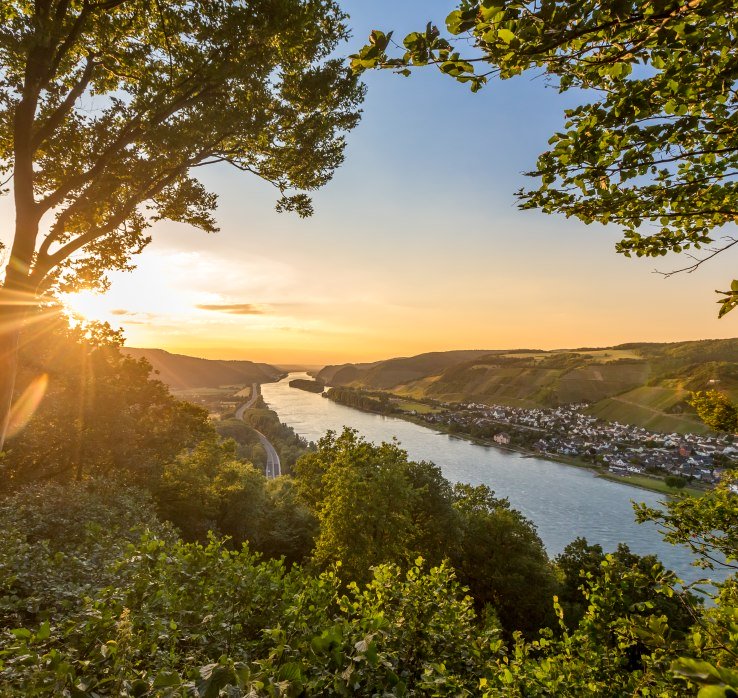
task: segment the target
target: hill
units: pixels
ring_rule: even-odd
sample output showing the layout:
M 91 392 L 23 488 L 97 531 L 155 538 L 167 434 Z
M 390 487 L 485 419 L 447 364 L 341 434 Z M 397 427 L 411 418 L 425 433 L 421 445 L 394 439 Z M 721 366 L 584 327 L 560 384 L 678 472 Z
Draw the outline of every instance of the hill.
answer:
M 212 360 L 170 353 L 161 349 L 133 348 L 124 347 L 122 351 L 136 358 L 146 358 L 157 373 L 159 379 L 174 390 L 182 390 L 230 385 L 274 382 L 283 376 L 284 372 L 277 368 L 268 364 L 243 361 Z
M 316 374 L 315 378 L 330 386 L 343 386 L 350 385 L 381 390 L 385 390 L 407 382 L 438 374 L 448 368 L 477 357 L 489 354 L 491 350 L 458 350 L 454 351 L 425 353 L 412 357 L 396 358 L 368 364 L 347 364 L 326 367 Z
M 640 425 L 657 431 L 698 432 L 707 430 L 685 401 L 690 391 L 717 388 L 738 400 L 738 338 L 661 344 L 651 343 L 626 344 L 607 348 L 590 348 L 547 351 L 533 350 L 464 351 L 435 353 L 384 361 L 369 365 L 347 365 L 327 368 L 317 375 L 329 385 L 381 390 L 417 399 L 431 399 L 443 402 L 471 402 L 529 407 L 551 407 L 563 404 L 587 402 L 592 413 L 605 419 Z

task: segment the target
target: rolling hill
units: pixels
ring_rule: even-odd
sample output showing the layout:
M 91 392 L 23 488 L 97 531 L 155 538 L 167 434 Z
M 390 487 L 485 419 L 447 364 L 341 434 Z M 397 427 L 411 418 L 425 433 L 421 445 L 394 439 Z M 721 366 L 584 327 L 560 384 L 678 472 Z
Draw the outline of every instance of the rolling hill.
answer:
M 327 366 L 315 375 L 317 379 L 330 386 L 358 384 L 362 387 L 380 390 L 385 390 L 407 382 L 438 374 L 445 370 L 462 362 L 471 360 L 477 357 L 491 354 L 490 350 L 458 350 L 456 351 L 424 353 L 413 357 L 396 358 L 367 364 L 345 364 L 337 366 Z
M 211 360 L 170 353 L 160 349 L 136 348 L 123 347 L 123 352 L 135 358 L 146 358 L 158 374 L 157 378 L 166 384 L 173 390 L 182 390 L 230 385 L 274 382 L 284 375 L 283 371 L 268 364 L 243 361 Z
M 434 353 L 367 364 L 350 364 L 322 369 L 316 376 L 330 386 L 343 386 L 386 391 L 414 398 L 429 398 L 444 402 L 470 402 L 532 407 L 586 402 L 591 413 L 608 420 L 641 425 L 656 431 L 707 431 L 686 402 L 690 391 L 717 388 L 738 400 L 738 339 L 657 344 L 627 344 L 614 347 L 547 351 L 533 350 L 449 352 Z

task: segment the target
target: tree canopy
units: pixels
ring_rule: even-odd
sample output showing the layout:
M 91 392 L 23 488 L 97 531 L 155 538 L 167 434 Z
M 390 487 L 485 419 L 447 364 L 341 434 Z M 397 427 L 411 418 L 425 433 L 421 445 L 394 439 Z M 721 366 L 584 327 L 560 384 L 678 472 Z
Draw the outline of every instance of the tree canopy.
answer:
M 151 366 L 144 360 L 136 360 L 120 351 L 120 337 L 106 326 L 69 327 L 63 315 L 39 313 L 33 322 L 33 336 L 27 337 L 21 348 L 18 377 L 19 392 L 28 396 L 42 375 L 46 391 L 24 416 L 24 421 L 6 444 L 6 452 L 0 455 L 0 465 L 4 486 L 14 488 L 25 482 L 43 479 L 65 480 L 86 478 L 93 475 L 124 476 L 141 483 L 152 483 L 159 475 L 161 468 L 184 449 L 192 447 L 213 433 L 205 411 L 196 405 L 176 399 L 163 383 L 151 377 Z
M 738 144 L 735 127 L 738 103 L 735 87 L 738 70 L 734 57 L 738 20 L 732 1 L 617 0 L 573 2 L 558 0 L 464 0 L 446 19 L 447 36 L 430 22 L 425 30 L 408 34 L 400 47 L 387 32 L 373 31 L 369 43 L 351 58 L 355 72 L 381 67 L 408 74 L 416 67 L 433 64 L 443 73 L 478 90 L 493 77 L 508 79 L 530 70 L 543 72 L 560 91 L 581 90 L 582 105 L 566 110 L 564 129 L 550 136 L 550 149 L 541 154 L 531 175 L 539 180 L 539 187 L 518 192 L 521 208 L 573 216 L 586 223 L 619 224 L 624 232 L 616 250 L 627 256 L 661 257 L 670 252 L 686 252 L 691 261 L 680 271 L 692 271 L 714 256 L 738 243 L 732 227 L 738 216 Z M 720 292 L 720 317 L 738 305 L 738 279 L 725 291 Z
M 373 568 L 386 562 L 408 566 L 419 556 L 434 565 L 450 560 L 461 583 L 468 587 L 478 612 L 487 608 L 510 634 L 517 630 L 530 635 L 553 620 L 550 601 L 555 591 L 555 574 L 534 525 L 485 486 L 458 485 L 454 487 L 444 478 L 439 467 L 431 463 L 410 461 L 407 453 L 395 442 L 376 445 L 363 440 L 354 430 L 346 429 L 340 435 L 330 432 L 319 441 L 317 451 L 304 454 L 295 465 L 296 488 L 314 511 L 320 525 L 312 561 L 321 569 L 340 562 L 340 576 L 346 581 L 364 583 L 371 579 Z
M 695 409 L 699 417 L 709 426 L 717 431 L 734 433 L 738 431 L 738 407 L 724 394 L 716 390 L 694 392 L 690 399 L 690 403 Z
M 49 0 L 35 3 L 5 2 L 1 3 L 0 58 L 3 68 L 0 89 L 0 161 L 4 171 L 12 172 L 17 221 L 6 285 L 25 278 L 33 291 L 103 283 L 106 270 L 128 267 L 130 256 L 149 242 L 145 230 L 160 219 L 184 222 L 211 232 L 218 229 L 212 215 L 216 200 L 193 175 L 193 169 L 206 163 L 225 162 L 272 182 L 283 193 L 290 189 L 309 191 L 325 183 L 343 158 L 343 133 L 356 125 L 363 88 L 330 53 L 346 37 L 345 16 L 331 0 L 267 0 L 256 5 L 226 0 L 209 2 L 126 0 L 105 2 Z M 283 196 L 277 206 L 307 214 L 311 211 L 306 195 Z M 36 246 L 42 219 L 49 227 Z
M 105 287 L 107 271 L 131 269 L 131 258 L 148 244 L 151 224 L 166 218 L 214 233 L 216 197 L 196 178 L 197 167 L 224 162 L 272 183 L 280 193 L 277 208 L 308 216 L 312 209 L 308 193 L 326 183 L 343 160 L 344 134 L 358 123 L 364 88 L 332 51 L 347 37 L 344 14 L 333 0 L 265 0 L 256 4 L 229 0 L 171 0 L 43 0 L 33 3 L 5 0 L 0 3 L 0 169 L 12 186 L 16 222 L 0 292 L 0 449 L 3 443 L 12 398 L 18 338 L 25 307 L 49 292 Z

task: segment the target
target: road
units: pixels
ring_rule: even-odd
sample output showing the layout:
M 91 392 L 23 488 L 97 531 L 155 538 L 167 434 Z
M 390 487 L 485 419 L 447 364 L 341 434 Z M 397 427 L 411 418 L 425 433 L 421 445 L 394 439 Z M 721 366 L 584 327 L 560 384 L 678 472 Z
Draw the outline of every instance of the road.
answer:
M 281 476 L 281 465 L 278 453 L 274 447 L 264 434 L 254 429 L 265 452 L 267 457 L 266 466 L 266 478 L 271 479 Z M 235 416 L 238 419 L 243 420 L 245 411 L 253 407 L 261 393 L 260 384 L 254 383 L 251 390 L 251 395 L 248 401 L 236 409 Z
M 254 382 L 252 385 L 250 398 L 247 402 L 240 406 L 238 408 L 235 413 L 235 418 L 238 419 L 243 420 L 243 416 L 246 409 L 251 409 L 261 394 L 260 384 Z
M 266 476 L 269 480 L 281 476 L 281 465 L 279 457 L 275 449 L 268 439 L 263 434 L 257 430 L 255 430 L 267 456 L 266 469 Z

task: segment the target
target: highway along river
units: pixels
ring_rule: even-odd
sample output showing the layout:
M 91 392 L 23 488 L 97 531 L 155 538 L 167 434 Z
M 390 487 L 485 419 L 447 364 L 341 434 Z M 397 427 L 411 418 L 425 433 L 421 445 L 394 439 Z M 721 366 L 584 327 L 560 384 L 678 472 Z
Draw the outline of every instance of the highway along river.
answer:
M 623 541 L 637 554 L 656 554 L 667 567 L 674 570 L 683 580 L 692 581 L 701 577 L 700 570 L 691 566 L 692 557 L 688 549 L 665 544 L 654 525 L 635 523 L 631 502 L 636 501 L 656 506 L 664 496 L 597 477 L 592 471 L 479 445 L 395 418 L 366 413 L 339 405 L 319 395 L 288 387 L 288 380 L 310 377 L 305 374 L 293 374 L 277 383 L 262 385 L 263 398 L 280 419 L 309 441 L 316 441 L 329 430 L 341 431 L 345 425 L 354 428 L 368 440 L 378 443 L 396 437 L 412 459 L 431 461 L 440 467 L 449 481 L 488 485 L 498 496 L 508 498 L 512 506 L 534 522 L 549 554 L 556 557 L 575 537 L 584 537 L 591 543 L 598 543 L 607 551 L 613 551 Z

